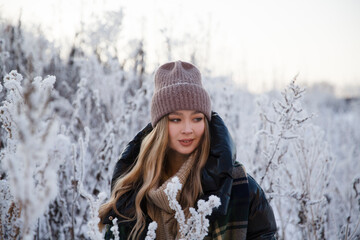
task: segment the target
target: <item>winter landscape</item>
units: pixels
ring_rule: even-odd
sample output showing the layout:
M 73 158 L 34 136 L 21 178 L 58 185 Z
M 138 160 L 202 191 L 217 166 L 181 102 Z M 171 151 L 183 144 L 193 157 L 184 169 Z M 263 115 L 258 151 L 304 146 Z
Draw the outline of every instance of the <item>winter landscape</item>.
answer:
M 0 239 L 101 239 L 103 235 L 97 230 L 97 210 L 101 202 L 109 196 L 111 176 L 117 159 L 125 146 L 150 120 L 150 103 L 153 91 L 153 69 L 147 69 L 145 48 L 142 39 L 133 40 L 129 45 L 131 50 L 125 60 L 118 59 L 117 52 L 122 51 L 112 44 L 112 39 L 120 30 L 121 22 L 103 22 L 92 28 L 85 28 L 74 36 L 72 47 L 65 57 L 60 55 L 60 50 L 39 31 L 35 33 L 23 29 L 20 19 L 16 25 L 0 18 L 0 227 Z M 360 239 L 360 95 L 337 96 L 330 84 L 316 84 L 308 87 L 302 84 L 301 75 L 289 78 L 287 86 L 283 88 L 256 94 L 226 77 L 216 77 L 204 71 L 203 82 L 211 97 L 213 108 L 224 119 L 237 145 L 237 160 L 246 166 L 247 172 L 255 178 L 265 191 L 274 211 L 278 227 L 277 239 Z M 196 54 L 190 55 L 191 59 L 197 64 Z M 178 44 L 172 48 L 181 48 Z

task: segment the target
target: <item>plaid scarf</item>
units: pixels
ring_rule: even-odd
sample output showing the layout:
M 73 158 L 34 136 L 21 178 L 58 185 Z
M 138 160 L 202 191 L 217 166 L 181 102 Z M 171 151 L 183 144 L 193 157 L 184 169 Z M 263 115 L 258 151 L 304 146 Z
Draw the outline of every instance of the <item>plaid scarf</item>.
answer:
M 247 231 L 248 218 L 249 208 L 249 198 L 248 181 L 244 166 L 236 162 L 233 171 L 233 181 L 231 194 L 230 201 L 228 208 L 227 214 L 223 216 L 211 216 L 212 220 L 210 222 L 210 226 L 208 231 L 208 235 L 203 239 L 208 240 L 219 240 L 246 239 Z

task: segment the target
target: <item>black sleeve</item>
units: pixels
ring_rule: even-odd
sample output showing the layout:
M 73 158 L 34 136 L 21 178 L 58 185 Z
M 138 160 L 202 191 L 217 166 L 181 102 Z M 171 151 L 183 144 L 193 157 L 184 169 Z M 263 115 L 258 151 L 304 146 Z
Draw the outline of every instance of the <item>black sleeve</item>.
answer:
M 261 240 L 266 239 L 270 240 L 275 239 L 275 234 L 277 229 L 275 220 L 272 208 L 267 200 L 264 192 L 255 180 L 248 174 L 250 201 L 248 221 L 247 240 Z

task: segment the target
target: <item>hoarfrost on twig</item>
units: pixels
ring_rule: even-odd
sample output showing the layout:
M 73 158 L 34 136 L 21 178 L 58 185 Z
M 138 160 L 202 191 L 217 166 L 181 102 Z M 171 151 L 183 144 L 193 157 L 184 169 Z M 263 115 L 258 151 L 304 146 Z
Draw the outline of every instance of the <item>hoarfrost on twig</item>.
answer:
M 154 221 L 150 223 L 148 227 L 147 235 L 145 239 L 146 240 L 152 240 L 156 239 L 156 235 L 157 223 Z
M 182 188 L 182 184 L 179 181 L 178 177 L 174 177 L 167 185 L 166 189 L 164 191 L 168 198 L 170 208 L 175 211 L 175 218 L 179 224 L 179 239 L 182 240 L 203 239 L 208 234 L 209 220 L 205 217 L 211 214 L 213 208 L 219 207 L 221 203 L 219 198 L 213 195 L 209 197 L 209 201 L 199 200 L 197 204 L 198 208 L 197 212 L 194 208 L 188 208 L 191 215 L 186 221 L 184 212 L 181 207 L 176 198 L 177 192 Z
M 115 218 L 112 221 L 113 225 L 110 229 L 110 230 L 113 234 L 114 236 L 114 240 L 120 240 L 118 227 L 117 220 L 119 219 Z
M 88 236 L 93 240 L 102 240 L 103 238 L 101 232 L 99 231 L 98 224 L 100 221 L 98 214 L 101 203 L 103 202 L 107 195 L 103 192 L 99 193 L 99 194 L 96 200 L 91 194 L 87 193 L 85 189 L 83 187 L 81 183 L 80 185 L 80 194 L 87 199 L 90 206 L 90 220 L 88 220 L 88 225 L 89 229 L 88 232 Z M 118 233 L 117 235 L 114 236 L 118 236 Z

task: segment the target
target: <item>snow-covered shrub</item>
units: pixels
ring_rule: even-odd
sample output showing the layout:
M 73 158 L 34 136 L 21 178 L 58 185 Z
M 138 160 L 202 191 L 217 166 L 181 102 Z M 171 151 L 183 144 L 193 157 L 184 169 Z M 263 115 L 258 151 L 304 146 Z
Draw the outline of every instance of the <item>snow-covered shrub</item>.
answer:
M 43 79 L 39 77 L 30 82 L 23 83 L 23 77 L 14 70 L 4 78 L 4 86 L 7 91 L 6 99 L 0 107 L 0 120 L 7 133 L 7 139 L 6 146 L 1 151 L 1 172 L 5 174 L 5 178 L 1 180 L 3 186 L 9 184 L 11 195 L 7 197 L 5 202 L 11 207 L 6 211 L 2 211 L 1 222 L 13 228 L 5 229 L 2 236 L 3 238 L 20 236 L 25 239 L 32 239 L 37 221 L 37 220 L 47 209 L 50 201 L 54 199 L 58 192 L 57 177 L 57 171 L 67 154 L 68 140 L 64 135 L 60 133 L 59 122 L 54 113 L 52 96 L 51 92 L 56 78 L 52 76 Z M 3 187 L 2 190 L 8 192 L 7 187 Z M 12 229 L 17 229 L 15 234 Z
M 261 125 L 256 146 L 258 150 L 254 155 L 255 175 L 268 194 L 276 214 L 279 228 L 278 234 L 280 239 L 294 238 L 299 239 L 319 239 L 331 237 L 332 228 L 330 224 L 332 220 L 329 215 L 331 211 L 329 195 L 331 191 L 331 185 L 334 168 L 334 160 L 333 155 L 325 139 L 323 130 L 312 123 L 312 116 L 307 114 L 302 104 L 304 91 L 293 80 L 282 94 L 282 99 L 274 102 L 268 108 L 266 98 L 264 102 L 259 101 Z
M 332 88 L 325 84 L 318 84 L 308 90 L 304 100 L 307 108 L 316 113 L 313 122 L 324 130 L 324 135 L 327 140 L 335 159 L 336 164 L 332 176 L 330 187 L 331 190 L 328 195 L 330 202 L 329 223 L 331 227 L 329 235 L 335 236 L 339 239 L 356 239 L 360 237 L 360 198 L 358 193 L 359 185 L 356 180 L 360 177 L 360 160 L 359 162 L 360 150 L 359 146 L 360 138 L 360 134 L 359 127 L 356 123 L 360 121 L 360 97 L 343 98 L 339 98 L 335 96 Z

